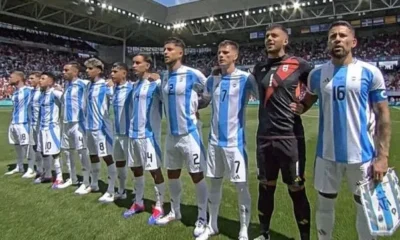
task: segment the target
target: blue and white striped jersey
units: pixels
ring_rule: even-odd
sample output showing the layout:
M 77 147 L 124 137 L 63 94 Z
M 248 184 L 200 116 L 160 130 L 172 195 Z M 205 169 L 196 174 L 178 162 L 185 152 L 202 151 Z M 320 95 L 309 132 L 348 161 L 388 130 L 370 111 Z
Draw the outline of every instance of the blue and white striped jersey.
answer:
M 211 98 L 211 105 L 212 109 L 211 122 L 209 141 L 210 144 L 223 147 L 233 147 L 245 145 L 245 123 L 246 107 L 251 93 L 255 96 L 258 96 L 257 84 L 253 76 L 249 73 L 236 69 L 235 69 L 233 73 L 225 76 L 211 76 L 207 79 L 206 86 L 203 95 L 209 95 Z
M 40 128 L 41 130 L 53 128 L 55 126 L 59 125 L 59 119 L 61 108 L 61 102 L 63 93 L 60 91 L 53 89 L 55 88 L 51 88 L 41 94 L 40 103 Z
M 175 136 L 184 135 L 196 130 L 197 119 L 195 114 L 198 109 L 198 93 L 204 89 L 206 78 L 200 71 L 186 66 L 182 66 L 175 71 L 166 73 L 162 82 L 162 98 L 164 105 L 167 118 L 167 133 Z
M 85 122 L 86 102 L 86 97 L 89 81 L 80 79 L 70 82 L 66 81 L 66 85 L 64 95 L 64 123 L 74 123 L 78 122 L 82 123 Z
M 129 128 L 132 115 L 132 105 L 131 107 L 132 99 L 132 92 L 133 88 L 132 83 L 127 81 L 125 84 L 120 85 L 116 85 L 114 89 L 114 94 L 112 102 L 113 106 L 114 115 L 115 115 L 114 121 L 115 125 L 114 124 L 116 134 L 120 135 L 129 136 Z
M 14 92 L 11 98 L 13 105 L 12 120 L 11 124 L 26 124 L 30 123 L 30 107 L 32 88 L 25 86 L 21 88 L 17 88 Z
M 161 80 L 151 82 L 146 79 L 144 79 L 134 83 L 133 98 L 133 116 L 130 123 L 130 128 L 129 137 L 133 139 L 147 138 L 155 136 L 159 140 L 161 136 L 161 123 L 162 113 L 161 92 L 160 88 Z
M 308 83 L 309 89 L 313 94 L 317 94 L 319 99 L 319 131 L 317 149 L 317 156 L 324 159 L 344 163 L 360 163 L 372 160 L 376 156 L 373 137 L 374 129 L 370 127 L 374 122 L 372 104 L 383 101 L 387 101 L 386 90 L 383 76 L 380 70 L 374 66 L 358 60 L 354 60 L 350 65 L 338 67 L 329 62 L 313 70 L 308 77 Z
M 42 93 L 39 86 L 35 88 L 33 88 L 31 94 L 31 126 L 38 126 L 39 124 L 40 103 L 40 100 Z
M 86 129 L 91 130 L 101 130 L 105 127 L 112 126 L 109 110 L 112 97 L 113 93 L 113 87 L 108 87 L 106 81 L 103 79 L 101 79 L 96 82 L 94 82 L 89 85 L 88 96 L 87 100 L 88 100 L 87 106 L 86 123 Z

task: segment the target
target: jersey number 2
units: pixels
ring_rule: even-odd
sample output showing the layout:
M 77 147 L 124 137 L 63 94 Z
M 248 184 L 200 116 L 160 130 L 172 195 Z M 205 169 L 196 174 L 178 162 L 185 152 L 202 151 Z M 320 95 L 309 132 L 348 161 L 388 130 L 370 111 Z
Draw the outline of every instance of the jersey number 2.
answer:
M 344 100 L 345 96 L 345 86 L 341 85 L 337 86 L 334 86 L 333 89 L 333 97 L 334 101 L 340 100 L 338 101 Z

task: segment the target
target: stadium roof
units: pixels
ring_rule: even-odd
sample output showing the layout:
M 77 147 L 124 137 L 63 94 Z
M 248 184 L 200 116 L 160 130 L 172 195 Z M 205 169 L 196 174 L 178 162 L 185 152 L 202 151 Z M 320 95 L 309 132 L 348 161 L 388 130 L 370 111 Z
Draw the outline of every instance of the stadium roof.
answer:
M 187 45 L 198 46 L 205 44 L 211 44 L 227 38 L 241 42 L 248 41 L 250 32 L 259 31 L 273 22 L 283 23 L 292 28 L 306 24 L 312 24 L 340 19 L 360 19 L 360 16 L 371 17 L 379 13 L 382 17 L 386 14 L 397 14 L 400 7 L 400 1 L 382 0 L 378 1 L 372 0 L 301 0 L 296 1 L 262 0 L 201 0 L 175 6 L 167 7 L 153 0 L 0 0 L 0 22 L 5 22 L 67 36 L 110 45 L 120 45 L 123 41 L 130 46 L 160 46 L 165 39 L 172 35 L 178 35 L 186 41 Z

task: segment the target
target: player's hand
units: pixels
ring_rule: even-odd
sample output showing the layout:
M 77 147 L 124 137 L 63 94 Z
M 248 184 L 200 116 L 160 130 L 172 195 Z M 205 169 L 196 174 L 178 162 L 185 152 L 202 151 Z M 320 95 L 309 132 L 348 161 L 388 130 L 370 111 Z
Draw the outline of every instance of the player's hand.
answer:
M 107 87 L 113 87 L 114 86 L 114 82 L 110 79 L 108 79 L 107 82 Z
M 373 165 L 373 178 L 377 181 L 381 182 L 388 169 L 388 161 L 387 157 L 382 156 L 378 156 L 378 158 L 374 160 Z
M 304 105 L 302 103 L 296 102 L 292 102 L 290 105 L 291 110 L 296 114 L 298 115 L 302 114 L 304 109 Z
M 152 81 L 156 81 L 156 80 L 160 79 L 160 75 L 157 73 L 151 73 L 148 78 L 148 80 L 152 82 Z
M 214 76 L 217 76 L 221 74 L 221 68 L 218 66 L 213 69 L 211 74 Z
M 62 93 L 63 90 L 62 86 L 58 84 L 54 84 L 54 89 L 58 91 L 61 91 Z

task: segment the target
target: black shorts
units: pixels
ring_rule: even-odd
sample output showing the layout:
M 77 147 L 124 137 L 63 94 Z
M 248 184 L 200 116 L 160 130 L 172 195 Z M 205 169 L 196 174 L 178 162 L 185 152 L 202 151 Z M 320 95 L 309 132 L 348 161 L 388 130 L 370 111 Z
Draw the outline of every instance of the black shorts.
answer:
M 306 158 L 305 139 L 303 138 L 273 139 L 263 139 L 257 138 L 257 156 L 258 178 L 261 181 L 274 181 L 278 179 L 279 171 L 280 169 L 282 174 L 282 179 L 285 184 L 301 186 L 304 185 L 304 175 Z

